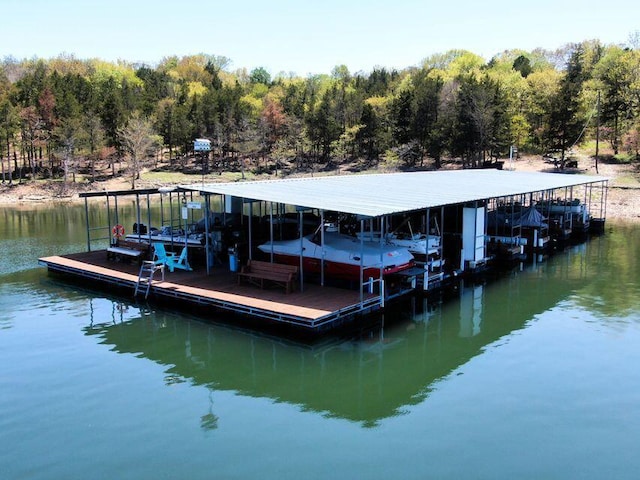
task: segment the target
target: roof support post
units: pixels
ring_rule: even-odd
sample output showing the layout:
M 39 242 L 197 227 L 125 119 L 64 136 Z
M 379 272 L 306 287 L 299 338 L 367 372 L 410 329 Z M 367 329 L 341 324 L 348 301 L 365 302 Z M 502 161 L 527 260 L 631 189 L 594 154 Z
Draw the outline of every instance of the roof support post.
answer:
M 571 201 L 573 200 L 573 186 L 568 189 L 569 193 L 568 198 L 565 198 L 565 208 L 569 210 L 570 220 L 570 227 L 572 231 L 573 229 L 573 217 L 574 217 L 570 210 Z M 566 192 L 567 188 L 565 188 L 565 192 Z
M 119 220 L 118 203 L 118 197 L 116 196 L 114 196 L 114 203 L 115 215 L 114 224 L 119 224 Z M 108 226 L 111 227 L 111 225 Z
M 473 226 L 474 224 L 473 247 L 473 254 L 474 264 L 477 254 L 477 250 L 476 252 L 477 247 L 478 229 L 477 215 L 478 203 L 476 200 L 474 203 L 474 219 Z M 484 257 L 484 251 L 483 253 L 483 259 Z
M 430 208 L 427 208 L 425 212 L 425 251 L 426 255 L 425 256 L 423 268 L 426 271 L 422 273 L 423 277 L 423 290 L 428 291 L 429 289 L 429 261 L 430 257 L 429 252 L 430 230 L 430 223 L 431 217 L 430 212 Z
M 147 196 L 147 226 L 148 224 L 147 232 L 149 236 L 149 243 L 150 245 L 151 235 L 151 222 L 152 224 L 151 215 L 151 206 L 150 195 L 147 191 L 146 198 Z M 140 228 L 138 226 L 138 232 L 140 232 Z
M 164 195 L 162 193 L 160 196 L 160 229 L 161 227 L 161 230 L 164 225 L 164 198 L 163 200 Z
M 174 244 L 173 237 L 174 239 L 173 230 L 174 224 L 175 218 L 174 220 L 173 201 L 173 193 L 169 191 L 169 224 L 171 236 L 170 240 L 170 244 L 173 251 Z
M 107 217 L 107 239 L 109 240 L 109 244 L 111 244 L 110 234 L 111 234 L 110 230 L 111 226 L 111 212 L 109 196 L 107 193 L 106 197 Z
M 136 202 L 136 218 L 137 226 L 138 240 L 140 240 L 140 228 L 139 226 L 141 222 L 141 215 L 140 200 L 139 195 L 137 192 L 135 196 Z M 185 234 L 186 236 L 186 231 Z
M 321 274 L 320 278 L 321 280 L 321 286 L 325 286 L 325 231 L 324 226 L 325 222 L 324 217 L 324 210 L 320 210 L 321 218 L 321 258 L 320 262 Z
M 362 218 L 360 221 L 360 268 L 359 277 L 360 283 L 359 287 L 360 293 L 360 299 L 361 307 L 364 300 L 363 284 L 364 276 L 364 221 Z
M 427 261 L 429 256 L 429 249 L 430 227 L 430 208 L 427 208 L 425 212 L 425 251 L 427 255 L 425 261 Z
M 303 252 L 304 244 L 303 242 L 304 238 L 303 233 L 303 212 L 301 209 L 299 212 L 299 226 L 300 246 L 299 263 L 300 273 L 299 278 L 300 276 L 300 292 L 304 292 L 304 282 L 303 278 L 304 274 L 303 265 Z M 323 228 L 323 225 L 320 227 Z
M 213 263 L 213 253 L 211 250 L 209 222 L 210 216 L 210 194 L 205 194 L 205 233 L 205 250 L 206 272 L 207 275 L 210 275 L 210 267 Z
M 379 286 L 380 292 L 380 304 L 384 306 L 385 295 L 383 278 L 384 266 L 384 262 L 383 247 L 385 239 L 385 215 L 380 218 L 380 232 L 381 232 L 379 245 L 380 249 L 380 261 L 379 278 L 380 282 Z
M 85 212 L 85 222 L 86 226 L 87 244 L 87 251 L 90 252 L 91 250 L 91 237 L 90 233 L 89 214 L 88 203 L 88 199 L 86 196 L 84 200 Z
M 270 262 L 273 263 L 274 259 L 274 248 L 273 241 L 274 243 L 273 224 L 273 202 L 270 202 L 270 212 L 269 216 L 270 226 L 270 243 L 271 247 L 270 252 Z
M 252 254 L 252 234 L 253 212 L 253 202 L 249 202 L 249 222 L 248 226 L 249 238 L 249 246 L 248 244 L 249 252 L 249 257 L 251 260 Z M 244 197 L 242 200 L 244 204 Z

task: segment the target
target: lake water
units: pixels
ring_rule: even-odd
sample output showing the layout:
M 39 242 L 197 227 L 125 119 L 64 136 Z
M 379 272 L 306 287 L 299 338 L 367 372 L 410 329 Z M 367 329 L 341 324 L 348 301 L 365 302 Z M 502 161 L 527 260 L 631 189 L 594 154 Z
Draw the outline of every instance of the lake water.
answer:
M 0 208 L 0 472 L 5 479 L 142 479 L 175 478 L 276 479 L 355 478 L 378 479 L 568 479 L 637 478 L 640 466 L 637 448 L 640 432 L 640 226 L 609 223 L 606 234 L 538 263 L 483 284 L 464 286 L 445 302 L 408 301 L 385 313 L 380 324 L 354 335 L 333 335 L 308 344 L 267 336 L 79 287 L 36 266 L 38 256 L 85 250 L 84 207 Z

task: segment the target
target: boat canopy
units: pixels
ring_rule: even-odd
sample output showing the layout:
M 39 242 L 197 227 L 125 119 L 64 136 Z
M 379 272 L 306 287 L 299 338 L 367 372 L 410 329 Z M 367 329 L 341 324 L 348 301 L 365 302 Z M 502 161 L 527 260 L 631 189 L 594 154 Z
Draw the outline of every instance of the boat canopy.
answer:
M 536 206 L 530 206 L 523 211 L 520 218 L 520 225 L 523 227 L 534 227 L 532 228 L 546 227 L 548 226 L 545 221 L 545 217 L 534 207 Z
M 478 201 L 495 198 L 597 183 L 605 184 L 608 179 L 604 177 L 578 174 L 568 175 L 534 172 L 525 172 L 484 169 L 356 175 L 340 175 L 257 181 L 181 185 L 179 189 L 207 194 L 229 195 L 249 200 L 265 201 L 329 211 L 334 211 L 370 217 L 374 217 L 449 205 Z

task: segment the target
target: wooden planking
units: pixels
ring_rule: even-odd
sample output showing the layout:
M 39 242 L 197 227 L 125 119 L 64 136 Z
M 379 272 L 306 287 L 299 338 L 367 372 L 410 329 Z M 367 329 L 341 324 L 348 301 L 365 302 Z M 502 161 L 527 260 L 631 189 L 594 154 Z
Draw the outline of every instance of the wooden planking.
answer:
M 310 322 L 358 304 L 360 294 L 356 291 L 327 287 L 310 284 L 305 286 L 304 292 L 297 291 L 287 294 L 280 289 L 259 289 L 252 286 L 237 286 L 235 274 L 224 269 L 216 269 L 212 275 L 206 275 L 206 272 L 165 272 L 165 281 L 155 280 L 152 288 L 162 294 L 170 294 L 187 295 L 270 312 L 283 315 L 297 317 L 301 320 Z M 80 276 L 100 276 L 106 279 L 114 279 L 134 285 L 138 281 L 138 266 L 107 260 L 105 251 L 40 258 L 41 263 L 62 266 L 72 269 Z
M 39 259 L 39 261 L 48 265 L 52 264 L 67 267 L 74 269 L 88 272 L 107 277 L 115 278 L 136 283 L 139 276 L 137 274 L 129 273 L 125 271 L 115 270 L 88 263 L 75 260 L 62 256 L 51 256 L 49 257 L 44 257 Z
M 263 310 L 304 318 L 311 320 L 317 319 L 332 313 L 331 310 L 315 308 L 311 308 L 295 303 L 285 303 L 242 295 L 235 294 L 167 282 L 154 282 L 153 286 L 159 290 L 166 289 L 178 293 L 183 293 L 200 297 L 213 299 L 221 301 L 250 307 Z

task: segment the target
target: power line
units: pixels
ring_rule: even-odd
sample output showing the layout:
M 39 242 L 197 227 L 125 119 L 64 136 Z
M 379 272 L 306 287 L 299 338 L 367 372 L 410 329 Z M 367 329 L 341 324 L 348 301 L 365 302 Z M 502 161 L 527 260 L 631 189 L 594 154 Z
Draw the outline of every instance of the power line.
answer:
M 597 108 L 594 108 L 591 113 L 584 126 L 582 130 L 577 138 L 570 148 L 571 149 L 579 142 L 582 137 L 595 113 L 597 110 Z

